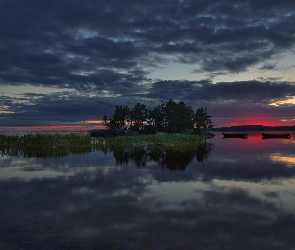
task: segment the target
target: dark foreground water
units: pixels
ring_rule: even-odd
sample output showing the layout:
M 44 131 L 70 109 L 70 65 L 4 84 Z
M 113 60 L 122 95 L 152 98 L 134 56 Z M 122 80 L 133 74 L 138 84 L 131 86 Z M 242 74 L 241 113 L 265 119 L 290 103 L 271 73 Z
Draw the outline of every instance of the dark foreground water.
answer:
M 225 139 L 219 134 L 198 149 L 181 153 L 163 149 L 142 148 L 138 149 L 113 149 L 69 155 L 70 156 L 19 152 L 1 149 L 0 164 L 0 249 L 21 249 L 25 250 L 44 249 L 248 249 L 295 249 L 295 134 L 289 139 L 276 139 L 262 140 L 260 134 L 250 134 L 249 139 Z

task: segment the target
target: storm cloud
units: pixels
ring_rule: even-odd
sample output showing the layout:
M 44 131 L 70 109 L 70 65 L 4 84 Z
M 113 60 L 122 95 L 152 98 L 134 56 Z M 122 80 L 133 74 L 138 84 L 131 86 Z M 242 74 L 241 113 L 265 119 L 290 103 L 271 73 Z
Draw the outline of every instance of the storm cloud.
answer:
M 256 81 L 234 82 L 223 82 L 215 84 L 209 81 L 161 81 L 148 84 L 140 88 L 132 83 L 129 88 L 124 85 L 112 88 L 112 85 L 107 86 L 105 90 L 101 90 L 94 94 L 89 93 L 87 90 L 73 91 L 63 91 L 45 94 L 27 93 L 11 96 L 0 95 L 0 105 L 3 107 L 9 107 L 9 112 L 2 115 L 2 125 L 29 125 L 33 120 L 35 125 L 52 125 L 56 124 L 60 121 L 72 123 L 78 123 L 86 120 L 97 119 L 101 119 L 105 113 L 111 115 L 114 111 L 115 105 L 127 105 L 131 107 L 137 102 L 145 103 L 149 107 L 154 107 L 162 101 L 166 101 L 170 98 L 177 100 L 185 100 L 186 103 L 196 109 L 202 106 L 207 107 L 214 120 L 221 123 L 223 119 L 230 119 L 248 116 L 259 116 L 261 113 L 270 117 L 282 119 L 287 119 L 294 116 L 295 108 L 293 104 L 287 104 L 279 106 L 271 106 L 271 104 L 277 100 L 283 100 L 295 93 L 295 85 L 287 82 L 262 82 Z
M 98 119 L 116 105 L 126 102 L 134 104 L 139 101 L 149 105 L 155 104 L 160 100 L 177 99 L 187 102 L 196 108 L 197 105 L 209 105 L 215 115 L 222 107 L 219 100 L 241 101 L 238 105 L 245 106 L 244 99 L 262 103 L 261 110 L 274 99 L 283 99 L 294 94 L 294 81 L 264 81 L 260 80 L 231 82 L 216 82 L 209 78 L 213 75 L 238 74 L 248 71 L 252 67 L 259 67 L 259 71 L 281 70 L 276 61 L 284 55 L 294 53 L 295 31 L 295 4 L 292 0 L 276 1 L 249 0 L 245 1 L 205 1 L 201 0 L 127 1 L 112 0 L 108 1 L 74 1 L 64 0 L 57 2 L 49 0 L 39 1 L 1 0 L 0 5 L 0 86 L 7 87 L 28 86 L 54 88 L 58 91 L 47 96 L 37 96 L 30 105 L 30 118 L 27 103 L 17 105 L 19 98 L 28 98 L 27 95 L 12 98 L 9 92 L 2 92 L 0 119 L 4 125 L 24 124 L 22 117 L 31 124 L 37 122 L 41 109 L 46 114 L 46 106 L 49 110 L 48 116 L 54 117 L 63 110 L 68 118 L 55 117 L 60 121 L 68 121 L 77 120 L 76 116 L 85 113 L 80 119 Z M 167 81 L 152 78 L 150 73 L 162 67 L 166 67 L 170 63 L 191 65 L 195 68 L 190 74 L 203 74 L 204 80 L 171 79 Z M 91 107 L 102 101 L 102 106 L 97 105 L 95 113 Z M 64 89 L 68 89 L 70 96 L 64 95 Z M 94 95 L 98 99 L 91 104 Z M 55 104 L 63 108 L 57 110 Z M 44 118 L 43 124 L 50 121 Z M 291 72 L 294 65 L 289 65 Z M 244 97 L 239 93 L 244 92 Z

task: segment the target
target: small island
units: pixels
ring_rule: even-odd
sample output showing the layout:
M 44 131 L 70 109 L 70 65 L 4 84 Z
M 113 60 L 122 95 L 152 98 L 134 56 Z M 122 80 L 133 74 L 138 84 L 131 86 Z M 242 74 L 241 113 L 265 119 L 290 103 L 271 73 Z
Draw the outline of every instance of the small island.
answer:
M 22 150 L 37 151 L 48 151 L 55 153 L 56 150 L 64 155 L 81 151 L 84 153 L 89 152 L 94 149 L 98 149 L 109 146 L 163 146 L 171 148 L 178 148 L 184 150 L 190 148 L 196 148 L 212 134 L 206 131 L 214 126 L 211 117 L 208 113 L 206 108 L 201 107 L 194 111 L 192 107 L 188 106 L 182 101 L 177 102 L 171 99 L 167 102 L 163 102 L 152 108 L 147 108 L 146 104 L 137 103 L 132 109 L 127 106 L 116 106 L 114 114 L 108 117 L 105 113 L 103 120 L 103 124 L 106 129 L 96 130 L 92 130 L 87 133 L 43 133 L 41 132 L 22 135 L 0 135 L 0 146 L 6 150 L 8 148 L 12 153 L 15 148 Z
M 182 101 L 177 102 L 171 99 L 167 102 L 163 102 L 152 108 L 148 108 L 145 104 L 137 103 L 132 109 L 127 106 L 116 106 L 114 114 L 111 116 L 104 115 L 103 119 L 105 128 L 104 130 L 95 130 L 89 131 L 90 136 L 95 138 L 94 143 L 100 144 L 101 143 L 139 146 L 146 145 L 161 145 L 165 146 L 180 145 L 189 145 L 194 146 L 198 144 L 209 136 L 207 129 L 214 126 L 211 117 L 208 113 L 206 108 L 201 107 L 194 111 L 193 108 L 187 105 Z

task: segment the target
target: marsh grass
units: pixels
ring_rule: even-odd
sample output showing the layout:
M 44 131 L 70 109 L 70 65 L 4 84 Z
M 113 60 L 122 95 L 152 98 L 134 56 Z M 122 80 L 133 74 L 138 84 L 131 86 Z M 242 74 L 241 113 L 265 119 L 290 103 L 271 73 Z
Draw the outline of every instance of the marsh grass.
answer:
M 36 147 L 52 148 L 69 147 L 80 147 L 92 145 L 125 145 L 137 146 L 154 145 L 160 146 L 163 145 L 167 146 L 186 145 L 194 145 L 196 146 L 204 140 L 204 138 L 200 136 L 196 135 L 172 134 L 156 134 L 136 136 L 119 136 L 106 138 L 100 137 L 91 137 L 87 134 L 78 134 L 73 133 L 69 134 L 57 133 L 50 134 L 46 133 L 35 133 L 37 134 L 14 135 L 0 135 L 0 146 Z
M 13 135 L 0 135 L 0 155 L 18 156 L 31 157 L 44 158 L 61 157 L 66 156 L 72 154 L 84 154 L 88 153 L 92 151 L 91 137 L 85 134 L 77 134 L 47 133 L 35 133 L 37 134 Z
M 170 148 L 179 151 L 184 151 L 192 149 L 197 147 L 203 142 L 205 138 L 201 136 L 195 135 L 173 134 L 150 134 L 152 135 L 130 136 L 120 136 L 108 138 L 102 138 L 100 137 L 92 138 L 92 146 L 100 148 L 104 146 L 107 147 L 131 147 L 150 146 L 157 147 L 162 148 L 160 147 Z
M 159 148 L 172 149 L 176 151 L 185 151 L 195 149 L 201 144 L 204 139 L 203 137 L 195 135 L 171 134 L 159 134 L 135 136 L 120 136 L 108 138 L 97 137 L 91 138 L 88 134 L 76 133 L 67 134 L 65 133 L 55 133 L 51 134 L 47 133 L 35 133 L 37 134 L 13 135 L 0 135 L 0 154 L 13 156 L 40 157 L 60 157 L 72 154 L 84 154 L 92 151 L 99 150 L 103 152 L 106 152 L 110 150 L 117 150 L 127 148 L 147 146 L 155 148 Z
M 29 147 L 53 148 L 70 147 L 76 147 L 87 146 L 91 145 L 91 140 L 90 136 L 81 134 L 63 134 L 59 133 L 49 134 L 35 133 L 37 134 L 14 135 L 0 135 L 0 146 Z
M 71 147 L 71 148 L 67 147 L 57 148 L 49 148 L 27 147 L 10 147 L 4 146 L 6 147 L 0 147 L 0 155 L 5 156 L 23 157 L 36 158 L 56 158 L 65 157 L 71 155 L 82 155 L 90 153 L 92 151 L 92 147 L 91 146 L 87 147 L 83 147 L 75 148 Z

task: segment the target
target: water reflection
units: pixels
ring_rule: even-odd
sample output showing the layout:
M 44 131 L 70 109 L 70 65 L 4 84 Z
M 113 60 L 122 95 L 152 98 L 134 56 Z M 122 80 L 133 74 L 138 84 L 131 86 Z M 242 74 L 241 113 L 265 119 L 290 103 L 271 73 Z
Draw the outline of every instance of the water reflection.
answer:
M 148 191 L 148 187 L 154 186 L 151 182 L 143 181 L 145 177 L 141 175 L 137 176 L 128 171 L 129 175 L 119 176 L 124 173 L 110 173 L 107 177 L 97 172 L 93 179 L 85 173 L 66 179 L 33 180 L 29 183 L 13 181 L 1 183 L 0 195 L 2 204 L 0 207 L 1 219 L 0 239 L 3 249 L 143 249 L 193 249 L 197 246 L 203 249 L 255 249 L 292 249 L 295 243 L 293 235 L 295 222 L 294 213 L 283 208 L 281 203 L 281 193 L 270 188 L 268 194 L 273 194 L 260 197 L 252 193 L 243 187 L 239 188 L 228 185 L 221 189 L 217 187 L 207 185 L 199 188 L 185 199 L 178 202 L 154 194 Z M 186 186 L 193 183 L 181 183 Z M 158 183 L 158 190 L 163 186 Z
M 209 153 L 214 145 L 213 143 L 204 142 L 195 149 L 190 149 L 183 151 L 181 151 L 169 148 L 168 149 L 160 147 L 146 147 L 126 148 L 118 147 L 108 148 L 108 150 L 104 150 L 104 152 L 112 152 L 116 160 L 116 164 L 123 165 L 127 165 L 130 161 L 134 162 L 136 166 L 140 168 L 147 166 L 151 162 L 157 162 L 162 168 L 166 168 L 171 171 L 180 170 L 184 171 L 189 164 L 195 159 L 200 162 L 202 162 L 207 159 Z
M 83 155 L 68 155 L 61 158 L 41 158 L 5 155 L 0 156 L 0 249 L 227 249 L 293 249 L 295 244 L 294 232 L 295 228 L 295 167 L 291 160 L 283 157 L 293 157 L 294 145 L 281 142 L 274 143 L 253 139 L 250 135 L 248 140 L 223 140 L 222 136 L 218 136 L 197 149 L 185 152 L 156 148 L 105 148 L 101 151 L 92 151 Z M 30 178 L 25 177 L 21 170 L 27 174 Z
M 34 148 L 0 147 L 0 155 L 4 156 L 36 158 L 52 158 L 65 157 L 71 155 L 81 155 L 88 154 L 94 151 L 100 151 L 106 154 L 111 152 L 115 158 L 117 165 L 127 165 L 131 160 L 139 168 L 147 166 L 149 162 L 157 162 L 162 168 L 166 168 L 172 171 L 176 170 L 180 170 L 184 171 L 189 164 L 195 159 L 200 162 L 203 162 L 207 158 L 209 153 L 214 145 L 213 143 L 202 142 L 196 149 L 190 148 L 186 150 L 173 149 L 169 148 L 145 146 L 143 147 L 127 147 L 107 146 L 103 146 L 95 148 L 88 147 L 72 148 L 50 148 L 46 149 L 38 148 Z
M 281 162 L 286 163 L 292 167 L 293 166 L 295 166 L 295 156 L 285 156 L 281 154 L 275 154 L 271 155 L 271 160 L 274 162 Z

